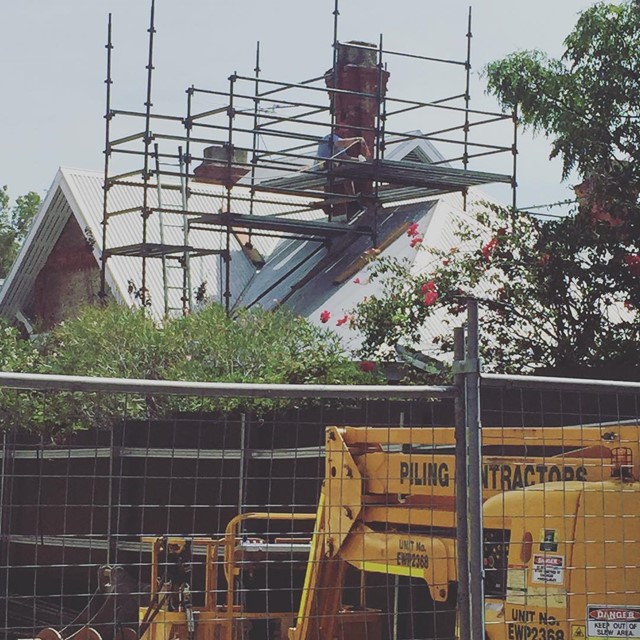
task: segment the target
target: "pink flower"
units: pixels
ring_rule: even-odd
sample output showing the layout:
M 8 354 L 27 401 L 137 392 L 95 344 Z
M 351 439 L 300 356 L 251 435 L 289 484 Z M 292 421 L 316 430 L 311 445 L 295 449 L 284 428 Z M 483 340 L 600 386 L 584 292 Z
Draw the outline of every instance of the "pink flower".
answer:
M 640 254 L 628 254 L 624 259 L 626 264 L 629 268 L 630 272 L 635 276 L 640 276 Z
M 361 281 L 359 277 L 358 277 L 353 280 L 354 285 L 355 284 L 361 284 Z
M 410 242 L 410 246 L 413 248 L 417 246 L 419 244 L 423 242 L 423 238 L 419 236 L 415 236 L 414 238 L 413 236 Z
M 485 260 L 489 261 L 498 243 L 497 238 L 492 238 L 489 242 L 484 245 L 481 250 L 482 255 Z
M 321 323 L 327 323 L 329 320 L 331 316 L 330 312 L 327 310 L 323 310 L 320 315 L 320 319 Z
M 360 369 L 364 372 L 368 373 L 372 373 L 376 369 L 376 365 L 374 362 L 370 361 L 362 361 L 359 365 Z
M 423 294 L 427 294 L 427 293 L 436 291 L 436 285 L 434 281 L 430 280 L 422 285 L 421 288 L 421 293 Z
M 407 235 L 410 237 L 415 237 L 419 235 L 418 224 L 418 223 L 413 222 L 415 223 L 410 224 L 407 230 Z
M 436 291 L 429 291 L 424 295 L 423 304 L 426 306 L 430 306 L 436 303 L 438 299 L 438 295 Z
M 345 324 L 349 321 L 349 316 L 345 314 L 343 317 L 339 318 L 336 322 L 336 326 L 341 326 Z
M 442 265 L 444 266 L 448 266 L 450 264 L 450 260 L 449 259 L 445 259 L 442 261 Z

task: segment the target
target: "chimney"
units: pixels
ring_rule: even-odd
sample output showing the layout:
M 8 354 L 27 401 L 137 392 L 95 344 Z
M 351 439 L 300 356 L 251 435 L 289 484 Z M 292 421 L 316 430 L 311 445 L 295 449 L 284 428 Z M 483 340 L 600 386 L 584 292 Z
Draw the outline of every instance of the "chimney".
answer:
M 385 95 L 389 73 L 378 66 L 378 51 L 375 45 L 363 42 L 352 41 L 344 44 L 337 44 L 336 68 L 328 70 L 324 76 L 326 87 L 352 92 L 371 94 L 372 98 L 359 95 L 329 93 L 335 115 L 335 123 L 341 137 L 363 137 L 372 153 L 374 153 L 376 119 L 378 112 L 378 93 L 381 98 Z
M 230 147 L 227 145 L 216 145 L 205 148 L 203 153 L 204 159 L 203 163 L 194 169 L 194 174 L 196 182 L 203 182 L 221 185 L 228 187 L 235 185 L 241 178 L 249 172 L 249 167 L 247 167 L 247 151 Z M 231 159 L 231 166 L 229 166 L 230 150 L 232 150 Z

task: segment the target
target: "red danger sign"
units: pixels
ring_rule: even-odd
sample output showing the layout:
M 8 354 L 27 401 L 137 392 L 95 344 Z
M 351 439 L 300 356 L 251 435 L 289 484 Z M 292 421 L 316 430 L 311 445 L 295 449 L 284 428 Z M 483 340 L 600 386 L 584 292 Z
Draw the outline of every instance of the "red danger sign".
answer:
M 625 609 L 607 608 L 597 609 L 589 608 L 589 618 L 595 620 L 627 620 L 636 621 L 640 620 L 640 609 Z
M 613 605 L 609 606 L 599 605 L 588 605 L 587 612 L 587 640 L 597 640 L 601 639 L 612 640 L 640 640 L 640 607 L 636 606 Z
M 564 563 L 564 558 L 565 557 L 561 556 L 534 555 L 534 564 L 555 567 L 563 567 Z

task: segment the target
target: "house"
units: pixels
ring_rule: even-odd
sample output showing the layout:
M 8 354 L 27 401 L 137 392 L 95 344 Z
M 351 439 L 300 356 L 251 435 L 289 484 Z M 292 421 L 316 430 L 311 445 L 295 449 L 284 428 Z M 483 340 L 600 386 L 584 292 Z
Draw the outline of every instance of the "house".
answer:
M 100 172 L 60 168 L 0 293 L 0 315 L 22 323 L 31 331 L 33 327 L 48 328 L 70 316 L 83 304 L 98 301 L 102 244 L 103 176 Z M 230 309 L 258 305 L 269 309 L 282 304 L 319 325 L 321 312 L 328 311 L 332 319 L 326 324 L 340 334 L 347 349 L 360 343 L 346 323 L 336 327 L 336 322 L 364 297 L 377 294 L 381 284 L 369 281 L 367 266 L 371 247 L 369 235 L 346 235 L 343 241 L 319 242 L 314 239 L 255 237 L 250 241 L 263 260 L 256 265 L 244 249 L 238 233 L 231 238 Z M 406 229 L 416 222 L 424 245 L 448 249 L 455 244 L 453 231 L 462 219 L 468 220 L 459 192 L 421 200 L 386 204 L 378 214 L 379 255 L 408 259 L 415 273 L 428 270 L 428 253 L 412 247 Z M 200 292 L 201 301 L 225 303 L 225 263 L 219 252 L 224 237 L 212 230 L 191 230 L 191 243 L 212 252 L 190 258 L 191 290 Z M 139 307 L 139 284 L 141 257 L 120 256 L 108 260 L 105 274 L 109 297 L 120 303 Z M 164 271 L 161 259 L 149 259 L 147 269 L 150 313 L 159 320 L 164 316 L 164 292 L 170 296 L 175 310 L 180 307 L 181 284 L 168 288 L 166 280 L 175 276 Z M 295 213 L 301 203 L 292 197 L 273 195 L 265 202 L 256 203 L 252 214 L 261 217 L 284 216 L 311 219 L 309 212 Z M 197 184 L 190 201 L 195 210 L 217 213 L 224 204 L 227 189 L 219 185 Z M 427 162 L 438 153 L 426 140 L 411 140 L 393 147 L 390 157 L 404 161 Z M 135 236 L 140 214 L 133 213 L 113 218 L 108 232 L 122 243 Z M 123 209 L 139 204 L 140 188 L 116 186 L 114 195 Z M 430 337 L 442 331 L 442 318 L 434 317 L 425 329 L 424 349 L 429 351 Z M 181 244 L 182 227 L 164 225 L 165 242 Z M 159 240 L 160 226 L 157 216 L 149 226 L 150 241 Z M 469 201 L 487 199 L 479 189 L 470 189 Z M 177 206 L 179 194 L 169 190 L 163 197 Z M 233 188 L 241 193 L 249 190 L 240 184 Z M 325 214 L 315 212 L 318 223 Z M 248 211 L 250 203 L 239 200 Z
M 135 177 L 109 183 L 108 196 L 111 206 L 107 224 L 103 225 L 104 175 L 98 172 L 60 168 L 0 294 L 0 315 L 21 322 L 29 330 L 50 327 L 72 315 L 81 304 L 97 301 L 100 290 L 121 304 L 145 305 L 157 320 L 207 302 L 220 302 L 230 309 L 284 305 L 314 323 L 330 325 L 342 338 L 346 348 L 356 348 L 360 342 L 345 323 L 336 323 L 364 297 L 377 294 L 381 284 L 369 281 L 367 266 L 372 256 L 390 255 L 407 259 L 416 273 L 428 270 L 427 253 L 412 245 L 406 233 L 410 225 L 416 225 L 425 245 L 449 249 L 455 242 L 453 231 L 466 216 L 460 192 L 467 189 L 467 203 L 486 198 L 476 187 L 489 182 L 511 182 L 511 177 L 452 168 L 420 131 L 386 136 L 384 157 L 338 167 L 341 181 L 363 186 L 357 213 L 351 211 L 348 219 L 326 219 L 324 194 L 327 177 L 310 152 L 308 161 L 286 158 L 287 172 L 277 177 L 265 170 L 249 177 L 229 160 L 204 162 L 189 182 L 188 199 L 175 179 L 141 189 L 142 180 Z M 339 47 L 336 67 L 323 76 L 330 93 L 335 128 L 365 139 L 372 148 L 380 97 L 385 91 L 388 73 L 378 67 L 375 47 L 361 43 L 348 43 Z M 435 316 L 425 329 L 422 350 L 430 351 L 433 336 L 442 332 L 442 317 Z M 383 186 L 373 199 L 373 181 Z M 210 147 L 204 152 L 213 154 L 226 149 Z M 254 197 L 257 182 L 260 196 Z M 101 272 L 103 254 L 107 258 Z

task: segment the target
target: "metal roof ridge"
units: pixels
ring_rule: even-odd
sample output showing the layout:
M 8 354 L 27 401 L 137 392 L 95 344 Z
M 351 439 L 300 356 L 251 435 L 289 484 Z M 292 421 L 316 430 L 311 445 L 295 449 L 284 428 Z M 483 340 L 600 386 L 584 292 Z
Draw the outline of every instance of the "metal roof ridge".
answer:
M 56 196 L 64 175 L 61 167 L 59 167 L 45 198 L 42 202 L 15 260 L 0 289 L 0 310 L 4 301 L 12 287 L 18 273 L 28 254 L 29 246 L 46 221 L 46 211 L 50 207 Z

